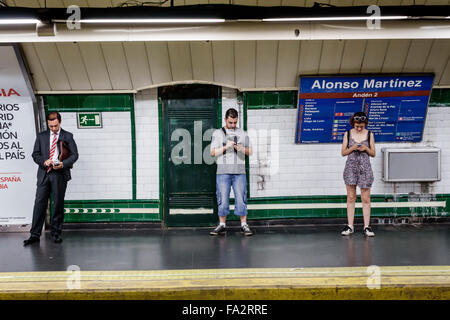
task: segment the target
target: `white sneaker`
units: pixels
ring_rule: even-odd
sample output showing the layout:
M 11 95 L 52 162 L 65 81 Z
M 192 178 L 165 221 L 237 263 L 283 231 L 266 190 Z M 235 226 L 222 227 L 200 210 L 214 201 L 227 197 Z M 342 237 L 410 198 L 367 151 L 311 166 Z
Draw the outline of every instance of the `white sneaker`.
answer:
M 365 227 L 367 228 L 364 228 L 363 234 L 366 236 L 371 237 L 375 236 L 375 235 L 371 228 L 369 227 Z
M 354 230 L 348 225 L 346 225 L 341 232 L 341 235 L 346 236 L 350 235 L 354 233 Z

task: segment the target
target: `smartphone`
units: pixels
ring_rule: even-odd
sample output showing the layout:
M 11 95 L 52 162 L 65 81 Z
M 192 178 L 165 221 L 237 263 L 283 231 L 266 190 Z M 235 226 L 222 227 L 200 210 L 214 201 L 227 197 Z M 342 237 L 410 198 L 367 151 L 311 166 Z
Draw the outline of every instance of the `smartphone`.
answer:
M 357 146 L 360 147 L 363 145 L 360 143 L 358 143 Z
M 60 164 L 60 162 L 57 158 L 54 162 L 53 160 L 53 165 L 57 165 L 56 166 Z

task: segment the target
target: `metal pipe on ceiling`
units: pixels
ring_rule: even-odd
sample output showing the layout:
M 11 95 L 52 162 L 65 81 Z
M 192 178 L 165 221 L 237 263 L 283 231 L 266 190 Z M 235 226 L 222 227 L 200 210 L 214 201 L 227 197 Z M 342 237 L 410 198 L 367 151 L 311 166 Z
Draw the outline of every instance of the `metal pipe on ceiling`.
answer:
M 82 24 L 80 29 L 69 29 L 64 23 L 58 23 L 46 28 L 47 32 L 40 36 L 33 25 L 16 26 L 10 27 L 0 26 L 0 43 L 45 42 L 90 42 L 113 41 L 228 41 L 251 40 L 339 40 L 362 39 L 450 39 L 450 25 L 449 21 L 433 20 L 409 20 L 407 21 L 382 21 L 379 29 L 370 29 L 364 21 L 302 22 L 228 22 L 217 24 L 187 24 L 165 25 L 117 24 Z M 54 35 L 48 35 L 52 30 Z

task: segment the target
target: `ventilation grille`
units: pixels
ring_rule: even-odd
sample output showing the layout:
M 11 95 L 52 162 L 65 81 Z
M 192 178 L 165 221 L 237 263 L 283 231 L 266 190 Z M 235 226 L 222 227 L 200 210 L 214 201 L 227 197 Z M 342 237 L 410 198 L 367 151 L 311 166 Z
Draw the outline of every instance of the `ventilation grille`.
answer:
M 216 113 L 211 110 L 168 110 L 167 114 L 169 118 L 184 119 L 191 119 L 195 120 L 208 119 L 215 119 L 216 117 Z
M 188 197 L 186 196 L 169 196 L 169 208 L 213 208 L 214 206 L 214 197 L 212 196 Z

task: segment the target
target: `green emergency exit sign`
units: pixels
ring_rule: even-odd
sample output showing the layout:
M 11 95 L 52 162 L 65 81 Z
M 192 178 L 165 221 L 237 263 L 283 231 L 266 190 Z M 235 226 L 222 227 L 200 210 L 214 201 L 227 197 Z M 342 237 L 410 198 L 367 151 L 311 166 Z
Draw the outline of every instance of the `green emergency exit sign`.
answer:
M 99 112 L 91 112 L 87 113 L 77 113 L 77 118 L 78 128 L 82 129 L 87 128 L 102 128 L 102 120 L 101 113 Z

